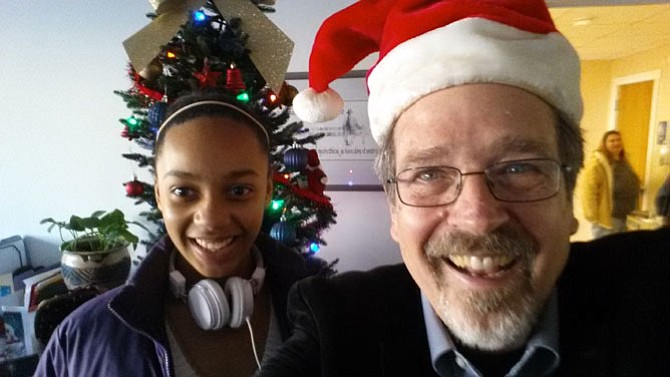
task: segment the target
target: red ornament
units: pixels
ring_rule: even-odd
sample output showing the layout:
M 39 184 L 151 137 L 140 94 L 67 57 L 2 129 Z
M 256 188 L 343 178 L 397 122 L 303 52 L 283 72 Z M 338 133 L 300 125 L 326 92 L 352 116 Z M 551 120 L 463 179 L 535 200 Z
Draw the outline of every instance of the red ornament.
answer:
M 134 177 L 133 180 L 129 181 L 124 184 L 125 186 L 126 192 L 129 197 L 137 197 L 143 194 L 144 193 L 144 189 L 143 184 Z
M 156 90 L 151 89 L 145 86 L 138 83 L 136 83 L 136 87 L 138 91 L 154 101 L 159 101 L 163 98 L 164 94 Z
M 132 140 L 132 137 L 131 137 L 129 128 L 126 126 L 124 126 L 124 128 L 121 133 L 121 136 L 130 140 Z
M 230 68 L 227 69 L 226 76 L 226 86 L 225 84 L 226 89 L 235 94 L 237 94 L 241 91 L 246 89 L 243 79 L 241 70 L 233 64 L 231 64 Z
M 205 58 L 203 66 L 202 72 L 198 73 L 194 73 L 193 76 L 197 78 L 199 82 L 199 86 L 201 89 L 207 87 L 215 87 L 220 76 L 221 76 L 222 72 L 212 71 L 210 70 L 210 66 L 207 58 Z

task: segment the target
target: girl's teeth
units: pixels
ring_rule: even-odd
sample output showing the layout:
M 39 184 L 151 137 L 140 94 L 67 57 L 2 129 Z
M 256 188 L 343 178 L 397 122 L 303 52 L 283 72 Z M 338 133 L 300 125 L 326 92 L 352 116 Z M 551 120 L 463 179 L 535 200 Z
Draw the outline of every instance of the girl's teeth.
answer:
M 201 247 L 205 249 L 213 251 L 218 250 L 230 244 L 230 243 L 232 239 L 228 239 L 224 241 L 218 242 L 213 242 L 205 240 L 197 239 L 195 239 L 195 242 Z

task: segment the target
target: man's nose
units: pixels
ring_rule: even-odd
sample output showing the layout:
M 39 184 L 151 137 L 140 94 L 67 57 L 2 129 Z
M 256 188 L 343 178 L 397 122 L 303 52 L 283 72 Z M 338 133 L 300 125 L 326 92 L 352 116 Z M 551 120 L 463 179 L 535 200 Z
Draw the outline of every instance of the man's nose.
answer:
M 509 215 L 506 209 L 505 203 L 501 202 L 494 197 L 487 183 L 487 178 L 483 173 L 469 174 L 465 173 L 462 178 L 460 194 L 456 200 L 448 208 L 449 213 L 448 217 L 450 225 L 459 229 L 465 231 L 475 234 L 485 234 L 497 228 L 509 220 Z

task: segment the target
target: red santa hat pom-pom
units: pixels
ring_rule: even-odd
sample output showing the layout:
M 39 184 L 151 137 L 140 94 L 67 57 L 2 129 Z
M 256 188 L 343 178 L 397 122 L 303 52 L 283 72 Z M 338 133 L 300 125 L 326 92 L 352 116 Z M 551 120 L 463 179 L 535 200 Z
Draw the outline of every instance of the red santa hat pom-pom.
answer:
M 293 109 L 296 115 L 303 121 L 313 123 L 324 122 L 336 118 L 342 112 L 343 106 L 343 101 L 340 95 L 336 92 L 329 88 L 322 92 L 318 92 L 311 88 L 307 88 L 296 95 L 293 100 Z

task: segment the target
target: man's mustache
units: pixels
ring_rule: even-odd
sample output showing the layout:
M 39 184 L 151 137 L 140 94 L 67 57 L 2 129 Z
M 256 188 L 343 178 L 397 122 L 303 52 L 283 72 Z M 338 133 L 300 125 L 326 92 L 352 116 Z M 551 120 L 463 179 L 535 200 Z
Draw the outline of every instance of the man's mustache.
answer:
M 425 247 L 426 255 L 431 258 L 444 258 L 452 255 L 491 256 L 509 256 L 515 258 L 521 257 L 526 258 L 532 258 L 538 253 L 539 243 L 524 230 L 510 225 L 504 225 L 494 230 L 493 232 L 482 235 L 475 235 L 467 232 L 457 231 L 442 234 L 428 242 Z

